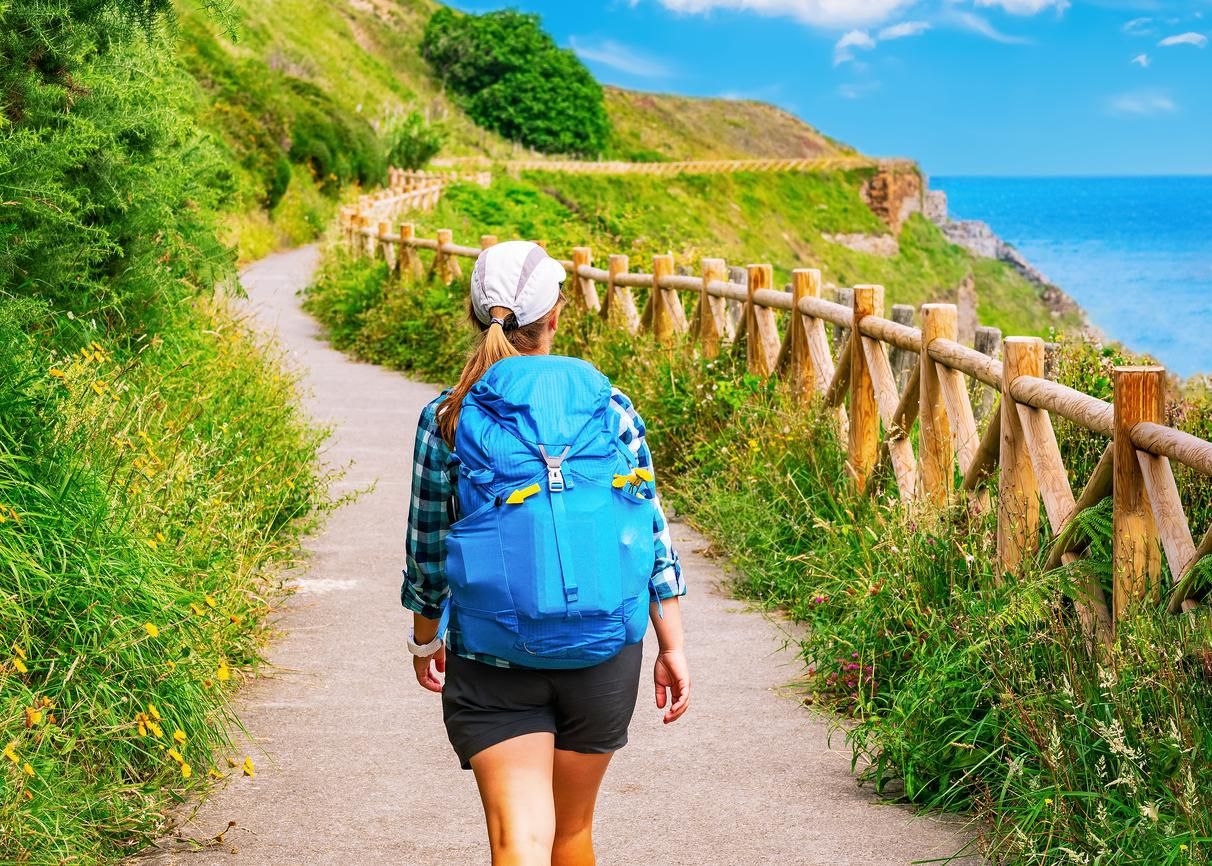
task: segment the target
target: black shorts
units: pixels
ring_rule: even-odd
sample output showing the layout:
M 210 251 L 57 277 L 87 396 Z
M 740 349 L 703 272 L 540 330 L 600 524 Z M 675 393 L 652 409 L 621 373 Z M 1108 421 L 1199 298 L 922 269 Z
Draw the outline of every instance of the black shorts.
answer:
M 589 754 L 612 753 L 626 744 L 628 727 L 637 701 L 643 643 L 628 645 L 612 658 L 589 668 L 561 670 L 506 669 L 448 654 L 442 700 L 444 720 L 451 743 L 464 769 L 470 769 L 470 757 L 487 748 L 520 735 L 542 732 L 555 734 L 555 748 Z

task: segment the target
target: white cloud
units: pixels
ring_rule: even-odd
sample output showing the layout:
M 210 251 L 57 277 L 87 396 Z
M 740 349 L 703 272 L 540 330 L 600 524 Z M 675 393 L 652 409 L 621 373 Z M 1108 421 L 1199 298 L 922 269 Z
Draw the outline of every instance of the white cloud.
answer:
M 789 17 L 808 25 L 822 27 L 842 27 L 878 24 L 899 11 L 915 4 L 918 0 L 657 0 L 669 10 L 686 13 L 705 13 L 717 8 L 753 12 L 765 15 Z
M 844 34 L 837 42 L 834 49 L 834 66 L 854 60 L 853 49 L 871 50 L 876 46 L 876 41 L 864 30 L 851 30 Z
M 1005 44 L 1027 44 L 1031 41 L 1023 37 L 1014 36 L 1002 32 L 995 27 L 986 19 L 979 15 L 964 11 L 952 11 L 944 18 L 949 22 L 962 28 L 967 29 L 992 40 Z
M 1150 89 L 1143 89 L 1124 93 L 1112 98 L 1108 104 L 1108 108 L 1113 115 L 1152 116 L 1163 114 L 1172 113 L 1177 110 L 1177 106 L 1167 91 Z
M 1144 36 L 1153 34 L 1155 30 L 1150 26 L 1154 20 L 1149 17 L 1140 17 L 1128 21 L 1121 28 L 1124 33 L 1136 36 Z
M 595 62 L 608 67 L 645 78 L 666 78 L 672 76 L 672 71 L 667 65 L 656 59 L 645 56 L 624 45 L 609 39 L 591 44 L 584 44 L 574 36 L 569 38 L 569 45 L 578 56 L 584 60 Z
M 880 40 L 885 41 L 915 36 L 923 33 L 931 28 L 931 23 L 924 21 L 909 21 L 886 27 L 879 31 L 878 36 Z
M 844 83 L 838 87 L 838 93 L 842 98 L 850 100 L 855 100 L 874 92 L 880 88 L 881 84 L 877 81 L 872 81 L 863 83 Z
M 1063 13 L 1070 5 L 1068 0 L 976 0 L 976 5 L 980 7 L 999 7 L 1012 14 L 1021 15 L 1035 15 L 1047 9 L 1055 8 L 1058 13 Z
M 1208 40 L 1207 36 L 1196 32 L 1187 32 L 1163 38 L 1158 44 L 1159 46 L 1166 47 L 1181 45 L 1192 45 L 1201 48 L 1206 47 Z
M 1131 63 L 1138 65 L 1143 68 L 1148 68 L 1151 62 L 1149 56 L 1143 53 L 1132 58 Z

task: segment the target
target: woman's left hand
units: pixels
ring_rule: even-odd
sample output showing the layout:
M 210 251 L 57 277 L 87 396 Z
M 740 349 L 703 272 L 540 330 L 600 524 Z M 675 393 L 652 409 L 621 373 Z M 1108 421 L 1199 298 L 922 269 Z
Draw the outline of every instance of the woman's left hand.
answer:
M 431 656 L 425 657 L 413 656 L 413 662 L 417 681 L 422 687 L 433 692 L 441 693 L 443 688 L 442 680 L 438 679 L 437 674 L 444 674 L 446 665 L 445 658 L 446 651 L 444 646 Z
M 661 650 L 657 657 L 654 670 L 655 698 L 658 709 L 666 709 L 662 721 L 668 725 L 681 717 L 687 710 L 690 698 L 690 676 L 687 661 L 683 650 Z

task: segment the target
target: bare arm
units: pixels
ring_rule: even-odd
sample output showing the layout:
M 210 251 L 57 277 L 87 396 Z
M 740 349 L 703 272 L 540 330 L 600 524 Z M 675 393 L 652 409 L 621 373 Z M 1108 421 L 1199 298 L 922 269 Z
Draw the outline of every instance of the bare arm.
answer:
M 672 597 L 662 601 L 659 608 L 656 602 L 650 603 L 650 617 L 658 642 L 659 649 L 654 671 L 655 698 L 658 709 L 665 709 L 663 720 L 665 724 L 673 723 L 684 714 L 689 705 L 691 684 L 689 670 L 684 650 L 684 638 L 679 597 Z

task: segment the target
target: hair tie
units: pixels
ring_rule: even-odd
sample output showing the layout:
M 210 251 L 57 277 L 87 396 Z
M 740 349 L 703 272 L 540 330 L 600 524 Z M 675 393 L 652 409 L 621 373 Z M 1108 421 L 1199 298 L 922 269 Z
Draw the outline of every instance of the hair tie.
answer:
M 503 331 L 505 327 L 505 320 L 499 317 L 491 317 L 490 322 L 490 328 L 492 324 L 496 324 L 501 326 Z

